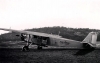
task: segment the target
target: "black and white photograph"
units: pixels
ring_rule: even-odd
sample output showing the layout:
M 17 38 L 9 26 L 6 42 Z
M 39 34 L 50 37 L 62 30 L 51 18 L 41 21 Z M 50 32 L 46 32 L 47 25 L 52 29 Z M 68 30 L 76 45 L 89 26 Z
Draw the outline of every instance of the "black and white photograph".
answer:
M 0 63 L 100 63 L 100 18 L 100 0 L 0 0 Z

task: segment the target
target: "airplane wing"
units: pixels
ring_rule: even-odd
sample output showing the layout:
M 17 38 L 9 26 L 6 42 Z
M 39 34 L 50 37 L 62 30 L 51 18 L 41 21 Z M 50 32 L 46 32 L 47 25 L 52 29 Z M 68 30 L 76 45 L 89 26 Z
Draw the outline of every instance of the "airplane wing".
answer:
M 11 32 L 22 33 L 33 35 L 41 36 L 48 37 L 54 37 L 52 38 L 62 37 L 58 35 L 54 35 L 43 33 L 39 32 L 29 31 L 17 30 L 10 29 L 0 28 L 0 30 L 11 31 Z

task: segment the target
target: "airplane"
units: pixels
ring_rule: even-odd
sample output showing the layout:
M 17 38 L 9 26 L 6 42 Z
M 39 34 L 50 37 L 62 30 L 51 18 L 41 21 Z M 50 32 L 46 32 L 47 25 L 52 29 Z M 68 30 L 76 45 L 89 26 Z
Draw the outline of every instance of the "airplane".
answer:
M 67 47 L 69 49 L 96 49 L 100 48 L 100 42 L 97 42 L 97 38 L 98 32 L 90 32 L 83 41 L 78 41 L 69 39 L 63 38 L 62 37 L 58 35 L 54 35 L 45 33 L 38 32 L 28 31 L 20 30 L 16 30 L 10 29 L 0 28 L 0 30 L 9 31 L 17 33 L 20 33 L 20 35 L 15 35 L 18 36 L 22 39 L 21 40 L 26 42 L 26 46 L 25 44 L 22 48 L 23 51 L 28 51 L 29 50 L 29 46 L 32 45 L 37 45 L 37 49 L 40 49 L 38 50 L 42 49 L 42 47 L 54 46 L 61 47 Z

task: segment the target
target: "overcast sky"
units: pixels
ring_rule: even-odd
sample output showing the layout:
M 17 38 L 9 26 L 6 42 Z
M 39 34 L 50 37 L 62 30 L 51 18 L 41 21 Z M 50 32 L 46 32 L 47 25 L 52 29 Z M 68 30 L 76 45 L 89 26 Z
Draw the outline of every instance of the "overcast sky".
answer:
M 36 28 L 50 26 L 62 26 L 66 27 L 83 28 L 87 28 L 100 29 L 100 0 L 0 0 L 0 28 L 9 28 L 21 30 L 21 29 Z

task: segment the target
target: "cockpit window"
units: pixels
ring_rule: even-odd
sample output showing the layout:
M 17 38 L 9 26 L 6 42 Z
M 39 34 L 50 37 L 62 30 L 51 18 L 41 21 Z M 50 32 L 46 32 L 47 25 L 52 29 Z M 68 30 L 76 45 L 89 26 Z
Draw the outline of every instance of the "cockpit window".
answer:
M 100 41 L 100 32 L 97 36 L 97 41 Z

